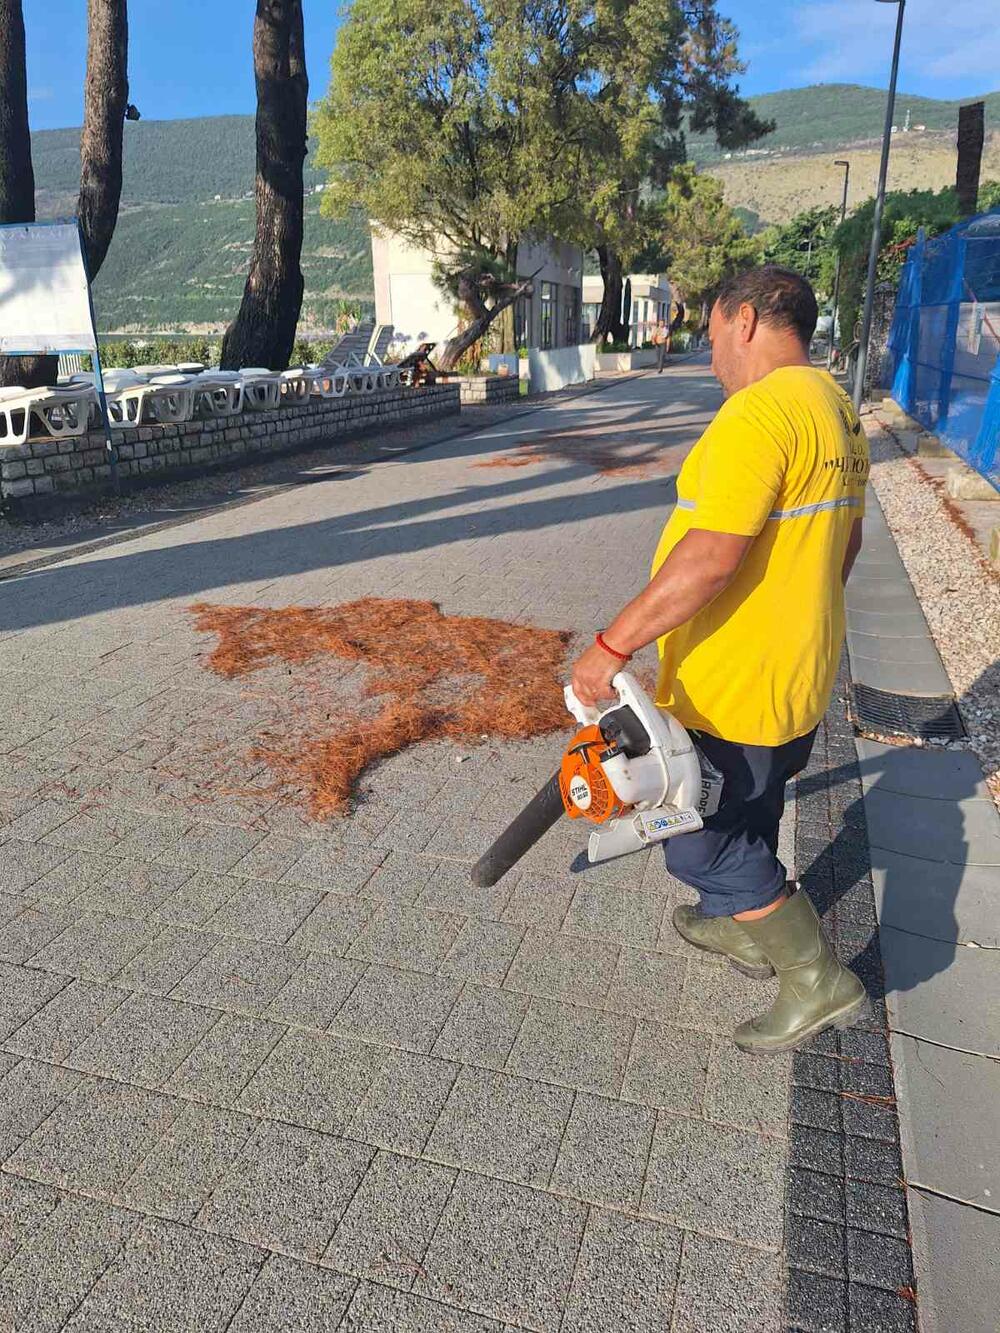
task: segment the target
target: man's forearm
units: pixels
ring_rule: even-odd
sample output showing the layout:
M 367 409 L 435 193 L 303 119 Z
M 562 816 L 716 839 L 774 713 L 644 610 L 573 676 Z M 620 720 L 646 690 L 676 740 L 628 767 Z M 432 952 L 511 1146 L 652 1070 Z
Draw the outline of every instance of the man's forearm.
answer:
M 605 640 L 619 652 L 631 654 L 684 623 L 713 601 L 732 580 L 740 566 L 752 539 L 727 534 L 707 533 L 695 530 L 688 533 L 671 552 L 666 561 L 646 588 L 626 606 L 605 630 Z

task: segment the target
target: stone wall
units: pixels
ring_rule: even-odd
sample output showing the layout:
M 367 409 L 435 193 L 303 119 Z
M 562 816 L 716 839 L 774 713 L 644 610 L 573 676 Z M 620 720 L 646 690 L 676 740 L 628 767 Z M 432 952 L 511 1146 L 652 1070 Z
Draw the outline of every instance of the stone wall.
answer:
M 463 405 L 478 405 L 516 402 L 520 396 L 520 382 L 517 376 L 482 375 L 462 377 L 461 382 L 461 401 Z
M 292 452 L 384 426 L 393 427 L 459 413 L 461 396 L 457 382 L 411 389 L 405 388 L 326 399 L 314 396 L 306 403 L 260 412 L 246 411 L 234 417 L 167 425 L 153 424 L 113 431 L 123 488 Z M 0 496 L 6 508 L 29 510 L 52 501 L 58 496 L 84 495 L 107 488 L 110 474 L 103 433 L 93 431 L 75 438 L 57 440 L 46 437 L 31 438 L 25 445 L 0 445 Z

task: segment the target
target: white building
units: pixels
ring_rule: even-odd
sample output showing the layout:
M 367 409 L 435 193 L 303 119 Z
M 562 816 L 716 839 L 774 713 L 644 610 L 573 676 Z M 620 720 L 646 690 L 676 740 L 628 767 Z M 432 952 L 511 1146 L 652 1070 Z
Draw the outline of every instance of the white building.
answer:
M 631 284 L 630 343 L 634 348 L 651 338 L 653 329 L 661 319 L 669 324 L 673 292 L 667 277 L 661 274 L 631 274 L 624 279 Z M 595 325 L 603 297 L 603 280 L 599 274 L 585 276 L 583 280 L 583 336 L 588 340 Z
M 459 320 L 449 298 L 434 283 L 432 273 L 435 255 L 406 241 L 396 234 L 372 230 L 372 245 L 376 322 L 394 327 L 399 342 L 411 347 L 420 342 L 440 342 L 458 331 Z M 520 243 L 518 250 L 517 277 L 527 279 L 533 275 L 533 295 L 519 299 L 515 306 L 515 326 L 517 345 L 546 349 L 579 344 L 581 335 L 582 250 L 552 239 Z

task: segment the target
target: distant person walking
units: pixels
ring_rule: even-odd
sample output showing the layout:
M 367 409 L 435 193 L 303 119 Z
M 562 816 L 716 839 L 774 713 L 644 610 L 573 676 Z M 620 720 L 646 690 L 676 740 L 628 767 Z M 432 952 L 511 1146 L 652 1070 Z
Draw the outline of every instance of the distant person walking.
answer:
M 661 373 L 665 363 L 666 357 L 670 350 L 670 331 L 666 323 L 661 318 L 656 325 L 653 331 L 652 338 L 653 343 L 657 350 L 657 374 Z

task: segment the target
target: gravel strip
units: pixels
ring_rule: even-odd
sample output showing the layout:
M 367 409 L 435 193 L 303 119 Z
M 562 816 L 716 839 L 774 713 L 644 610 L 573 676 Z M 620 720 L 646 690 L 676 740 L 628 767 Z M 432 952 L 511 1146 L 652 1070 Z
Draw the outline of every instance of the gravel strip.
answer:
M 953 687 L 972 747 L 983 766 L 992 795 L 1000 808 L 1000 574 L 992 568 L 973 539 L 960 526 L 942 498 L 939 488 L 921 467 L 918 460 L 901 448 L 893 432 L 871 413 L 864 418 L 872 455 L 872 482 Z

